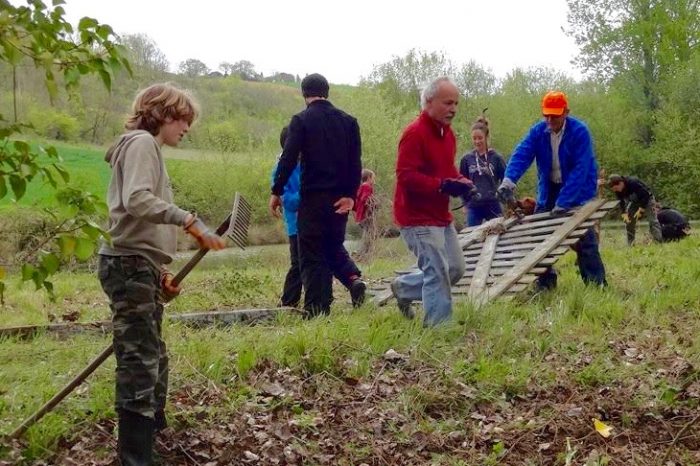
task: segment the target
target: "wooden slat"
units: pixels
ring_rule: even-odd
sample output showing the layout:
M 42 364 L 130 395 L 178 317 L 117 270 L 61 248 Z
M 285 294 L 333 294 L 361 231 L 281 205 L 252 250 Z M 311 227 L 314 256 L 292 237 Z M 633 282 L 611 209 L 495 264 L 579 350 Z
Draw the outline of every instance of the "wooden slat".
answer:
M 511 269 L 510 267 L 500 268 L 493 268 L 493 266 L 489 272 L 491 276 L 500 276 L 505 274 Z M 546 271 L 546 267 L 537 267 L 532 269 L 532 273 L 538 274 L 542 274 Z M 467 270 L 464 275 L 466 277 L 473 277 L 475 271 L 471 270 Z
M 465 249 L 463 255 L 466 257 L 474 256 L 478 257 L 481 253 L 481 248 L 477 248 L 473 249 Z
M 488 222 L 477 227 L 468 234 L 459 236 L 460 247 L 464 250 L 466 249 L 474 244 L 481 243 L 485 240 L 484 235 L 487 230 L 492 226 Z M 513 217 L 503 220 L 501 224 L 505 231 L 522 220 L 517 217 Z
M 453 287 L 451 292 L 455 295 L 467 295 L 468 299 L 473 300 L 473 299 L 469 293 L 470 288 L 464 287 Z M 530 286 L 526 284 L 513 284 L 506 293 L 511 293 L 513 294 L 521 292 L 527 289 Z M 489 292 L 489 288 L 484 289 L 484 295 L 487 295 Z M 486 299 L 482 302 L 487 302 L 491 299 Z
M 521 292 L 529 288 L 529 286 L 525 284 L 521 284 L 517 283 L 513 285 L 506 291 L 506 293 L 511 294 L 516 294 Z
M 486 280 L 489 275 L 496 249 L 497 244 L 501 235 L 491 235 L 486 239 L 473 276 L 468 294 L 470 299 L 473 299 L 480 295 L 486 288 Z
M 508 270 L 493 286 L 489 288 L 489 293 L 480 295 L 479 299 L 483 300 L 493 299 L 499 296 L 505 292 L 523 276 L 527 273 L 537 273 L 534 266 L 543 260 L 551 252 L 558 247 L 561 241 L 577 231 L 581 230 L 585 233 L 586 229 L 579 228 L 586 224 L 587 218 L 597 210 L 606 201 L 597 199 L 588 203 L 580 209 L 543 242 L 532 251 L 515 266 Z
M 522 259 L 518 260 L 505 260 L 493 261 L 491 266 L 495 268 L 506 268 L 513 267 L 519 263 Z M 554 264 L 559 259 L 555 257 L 549 258 L 551 257 L 546 257 L 536 264 L 540 266 L 544 266 L 548 267 Z
M 535 282 L 538 278 L 538 276 L 534 274 L 527 274 L 520 278 L 517 283 L 528 284 Z M 472 277 L 464 277 L 458 281 L 455 286 L 470 286 Z M 498 280 L 498 276 L 490 276 L 486 278 L 486 283 L 490 285 L 494 283 Z
M 497 245 L 496 256 L 495 254 L 494 259 L 510 259 L 524 257 L 531 248 L 526 245 L 513 245 L 516 246 L 524 246 L 512 248 L 505 246 Z M 480 254 L 480 250 L 471 250 L 464 253 L 465 262 L 477 262 Z M 570 249 L 566 246 L 562 246 L 556 250 L 558 255 L 565 253 Z
M 495 256 L 494 255 L 494 260 L 510 260 L 519 259 L 526 256 L 530 249 L 523 249 L 521 250 L 512 251 L 506 252 L 497 252 Z M 560 255 L 565 253 L 570 250 L 568 247 L 559 247 L 553 251 L 550 255 Z
M 550 218 L 543 220 L 535 222 L 526 223 L 522 223 L 514 226 L 509 229 L 508 232 L 527 230 L 534 228 L 537 228 L 551 226 L 555 228 L 556 226 L 560 225 L 566 221 L 568 217 L 558 217 L 554 218 Z
M 505 240 L 512 238 L 525 236 L 534 238 L 534 237 L 550 235 L 556 230 L 557 226 L 546 226 L 541 228 L 537 228 L 533 226 L 534 228 L 527 230 L 523 230 L 512 232 L 508 232 L 502 235 L 502 238 Z
M 512 238 L 526 236 L 533 237 L 546 235 L 550 235 L 558 228 L 557 224 L 552 226 L 546 226 L 539 228 L 533 228 L 529 230 L 523 230 L 512 232 L 509 231 L 501 235 L 504 240 Z M 587 221 L 580 226 L 582 227 L 593 227 L 596 223 L 592 221 Z
M 497 254 L 507 252 L 513 251 L 530 250 L 537 246 L 540 242 L 529 244 L 525 243 L 521 244 L 503 244 L 502 240 L 497 249 Z M 561 246 L 570 246 L 578 242 L 578 238 L 567 238 L 560 243 Z
M 570 216 L 565 216 L 561 217 L 551 218 L 534 222 L 517 224 L 508 229 L 508 233 L 518 231 L 528 230 L 536 228 L 541 228 L 550 226 L 555 227 L 564 223 Z M 597 211 L 588 218 L 588 221 L 592 221 L 599 220 L 609 214 L 608 211 Z
M 522 244 L 529 244 L 535 247 L 548 240 L 552 235 L 537 237 L 533 238 L 527 237 L 521 237 L 513 238 L 505 240 L 502 239 L 499 246 L 503 245 Z M 584 235 L 590 227 L 586 227 L 582 229 L 574 231 L 568 236 L 571 238 L 577 238 Z M 576 243 L 575 240 L 571 245 Z
M 503 258 L 499 258 L 495 256 L 492 259 L 491 267 L 510 267 L 516 264 L 524 256 L 512 258 L 513 257 Z M 562 253 L 556 253 L 552 252 L 547 258 L 543 259 L 539 264 L 546 265 L 553 265 Z M 476 261 L 472 261 L 467 263 L 466 264 L 466 268 L 472 270 L 479 270 L 479 263 Z

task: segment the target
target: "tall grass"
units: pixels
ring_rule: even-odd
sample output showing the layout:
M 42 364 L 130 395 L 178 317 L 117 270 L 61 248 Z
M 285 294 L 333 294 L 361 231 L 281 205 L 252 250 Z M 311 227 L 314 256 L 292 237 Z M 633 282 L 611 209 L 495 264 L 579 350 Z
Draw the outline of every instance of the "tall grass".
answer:
M 457 417 L 468 415 L 477 403 L 494 403 L 525 395 L 535 387 L 544 390 L 568 380 L 582 391 L 622 385 L 633 379 L 648 387 L 629 402 L 637 405 L 653 402 L 658 407 L 681 402 L 673 396 L 673 382 L 659 383 L 654 374 L 667 367 L 669 359 L 681 357 L 696 366 L 700 363 L 700 344 L 697 339 L 700 290 L 696 287 L 699 238 L 695 236 L 680 243 L 626 248 L 622 231 L 605 232 L 603 254 L 611 286 L 601 290 L 583 286 L 570 253 L 557 265 L 561 274 L 557 291 L 541 294 L 526 293 L 512 301 L 497 301 L 479 309 L 458 301 L 451 323 L 435 329 L 423 329 L 419 321 L 404 321 L 393 304 L 378 309 L 368 305 L 353 312 L 342 289 L 335 290 L 337 299 L 332 316 L 307 322 L 292 314 L 281 315 L 271 322 L 252 327 L 239 326 L 196 330 L 172 323 L 165 327 L 172 358 L 172 389 L 193 385 L 209 384 L 226 393 L 232 405 L 208 407 L 216 415 L 247 399 L 255 390 L 249 373 L 257 366 L 270 362 L 304 374 L 330 378 L 354 377 L 372 383 L 376 363 L 391 348 L 415 362 L 436 368 L 443 376 L 401 394 L 398 408 L 417 417 L 436 407 Z M 83 335 L 62 342 L 48 335 L 27 341 L 10 339 L 0 342 L 0 432 L 7 432 L 48 397 L 107 343 L 107 338 Z M 183 295 L 168 308 L 167 313 L 223 307 L 274 306 L 286 267 L 285 247 L 261 248 L 257 254 L 219 259 L 188 277 Z M 45 457 L 61 436 L 70 435 L 95 418 L 113 415 L 111 404 L 112 361 L 107 362 L 86 385 L 28 433 L 28 456 Z M 85 321 L 108 313 L 95 277 L 84 273 L 63 274 L 56 280 L 58 301 L 52 305 L 31 290 L 10 288 L 8 305 L 0 314 L 2 325 L 41 322 L 49 309 L 55 314 L 82 308 Z M 398 240 L 386 240 L 374 265 L 364 268 L 367 280 L 380 278 L 412 261 Z M 627 364 L 622 350 L 628 346 L 637 347 L 644 358 Z M 462 395 L 464 385 L 472 388 L 469 397 Z

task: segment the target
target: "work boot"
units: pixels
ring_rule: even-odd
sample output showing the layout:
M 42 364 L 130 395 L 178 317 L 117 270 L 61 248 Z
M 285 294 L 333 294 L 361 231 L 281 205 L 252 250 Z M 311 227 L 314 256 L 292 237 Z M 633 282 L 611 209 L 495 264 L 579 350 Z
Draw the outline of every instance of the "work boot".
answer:
M 154 432 L 156 433 L 168 427 L 167 420 L 163 409 L 158 409 L 160 410 L 155 411 L 154 420 Z
M 391 282 L 390 287 L 393 294 L 397 301 L 397 305 L 402 315 L 408 319 L 415 319 L 415 313 L 411 306 L 411 300 L 403 298 L 398 298 L 398 286 L 395 280 Z
M 365 299 L 366 284 L 361 279 L 357 278 L 351 282 L 349 289 L 353 308 L 358 308 L 364 303 Z
M 119 410 L 118 438 L 118 454 L 120 462 L 122 466 L 151 466 L 153 461 L 153 446 L 154 420 L 136 413 L 125 410 Z

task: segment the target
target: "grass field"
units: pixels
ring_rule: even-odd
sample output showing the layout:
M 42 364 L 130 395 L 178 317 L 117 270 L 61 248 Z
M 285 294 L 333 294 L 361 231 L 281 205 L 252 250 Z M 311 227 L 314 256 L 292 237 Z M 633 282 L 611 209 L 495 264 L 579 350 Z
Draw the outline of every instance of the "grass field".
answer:
M 251 244 L 265 244 L 283 241 L 285 237 L 280 226 L 267 212 L 267 203 L 269 196 L 270 173 L 278 149 L 262 148 L 256 152 L 231 154 L 183 149 L 166 148 L 164 152 L 166 167 L 170 175 L 175 195 L 175 201 L 180 207 L 196 212 L 209 223 L 218 224 L 230 211 L 235 193 L 240 192 L 253 206 L 253 224 L 250 235 Z M 94 146 L 79 146 L 53 142 L 71 176 L 71 184 L 99 196 L 104 199 L 111 175 L 110 167 L 104 160 L 105 148 Z M 34 212 L 39 216 L 42 209 L 50 209 L 57 205 L 52 187 L 37 178 L 30 184 L 24 197 L 18 203 L 9 195 L 0 200 L 0 212 L 14 219 L 0 226 L 0 236 L 12 238 L 22 237 Z M 12 247 L 0 244 L 0 252 L 12 255 L 16 253 Z M 42 224 L 37 219 L 33 224 Z
M 34 147 L 41 145 L 51 145 L 55 147 L 71 175 L 70 183 L 84 190 L 105 197 L 111 174 L 110 167 L 104 159 L 107 148 L 89 145 L 78 145 L 52 141 L 43 143 L 31 143 Z M 28 189 L 25 195 L 17 204 L 25 206 L 38 206 L 43 207 L 55 204 L 53 188 L 47 184 L 43 184 L 41 180 L 37 179 L 32 187 Z M 206 159 L 211 160 L 219 155 L 214 153 L 194 150 L 165 148 L 166 163 L 175 165 L 198 159 Z M 10 195 L 0 201 L 0 206 L 14 204 Z
M 557 291 L 536 295 L 527 292 L 512 302 L 497 301 L 479 310 L 459 301 L 451 323 L 431 331 L 400 317 L 394 303 L 380 309 L 367 305 L 354 312 L 347 303 L 347 293 L 339 289 L 331 318 L 305 321 L 291 314 L 261 325 L 196 330 L 170 322 L 165 332 L 171 355 L 170 427 L 157 438 L 157 449 L 163 464 L 504 465 L 700 465 L 700 425 L 696 421 L 700 396 L 700 339 L 699 236 L 674 244 L 624 247 L 624 231 L 604 231 L 603 251 L 610 287 L 602 290 L 582 286 L 570 253 L 557 265 L 561 275 Z M 114 455 L 113 360 L 109 360 L 80 388 L 31 430 L 21 442 L 3 445 L 0 455 L 10 464 L 110 464 Z M 0 433 L 8 433 L 109 343 L 106 336 L 80 335 L 65 339 L 44 334 L 28 340 L 0 340 Z M 185 293 L 168 307 L 168 313 L 225 308 L 267 307 L 275 304 L 287 262 L 285 246 L 259 248 L 247 255 L 216 253 L 187 279 Z M 1 326 L 46 322 L 72 313 L 84 321 L 106 317 L 107 303 L 92 272 L 62 273 L 56 281 L 57 302 L 12 281 L 0 318 Z M 413 262 L 399 240 L 384 240 L 372 264 L 362 266 L 368 280 L 379 279 Z M 593 417 L 614 428 L 607 439 L 594 430 Z

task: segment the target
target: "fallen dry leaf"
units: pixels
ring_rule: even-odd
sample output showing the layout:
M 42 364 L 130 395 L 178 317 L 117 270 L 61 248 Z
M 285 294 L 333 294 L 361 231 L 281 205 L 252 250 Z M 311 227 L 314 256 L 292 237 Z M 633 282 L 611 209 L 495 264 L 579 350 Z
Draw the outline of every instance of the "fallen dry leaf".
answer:
M 610 437 L 611 433 L 612 433 L 613 427 L 606 424 L 596 418 L 592 418 L 595 430 L 603 437 L 606 438 Z

